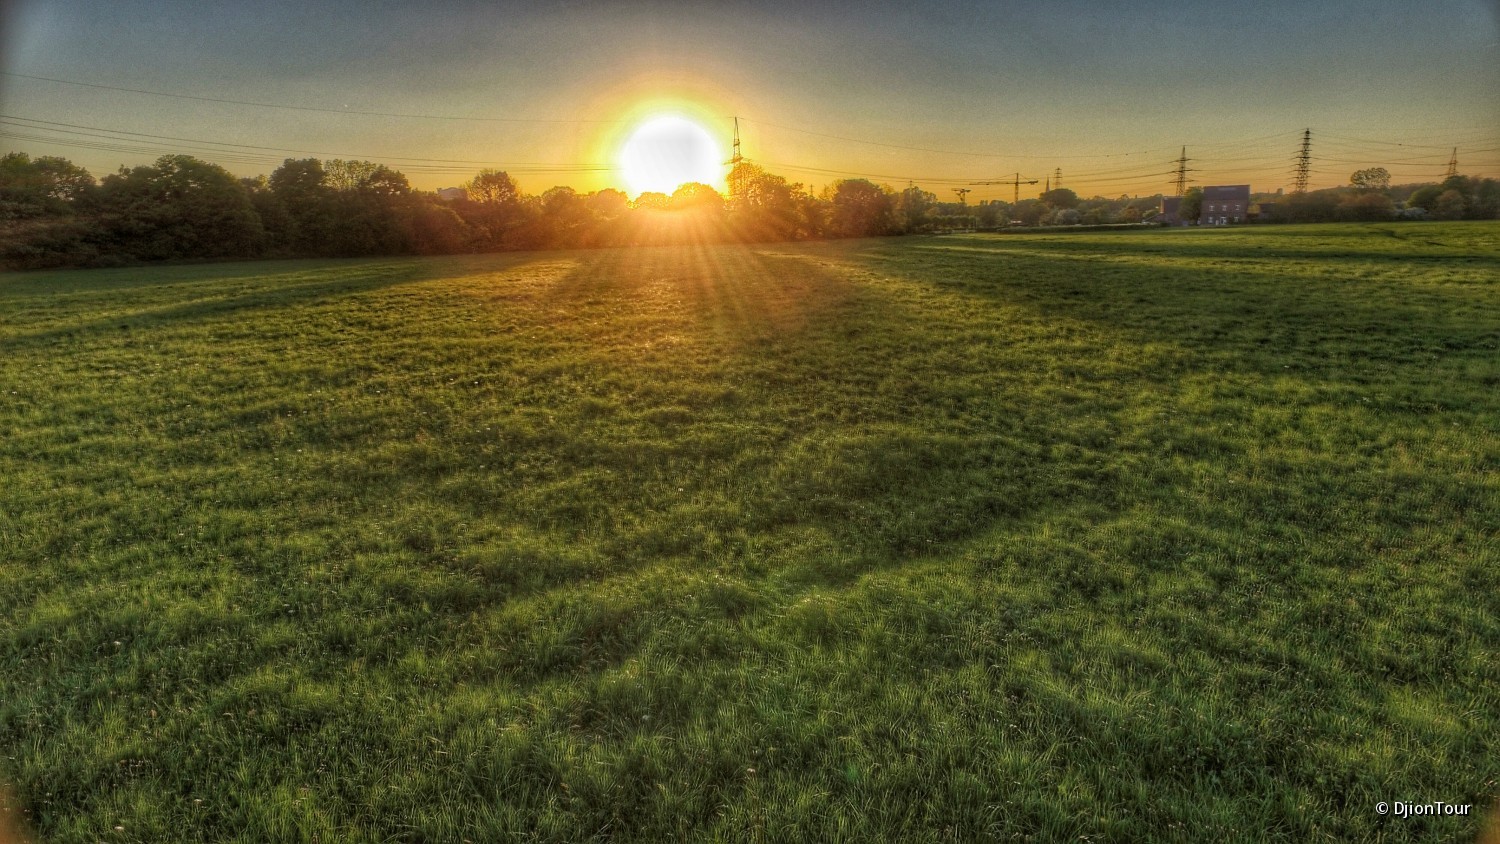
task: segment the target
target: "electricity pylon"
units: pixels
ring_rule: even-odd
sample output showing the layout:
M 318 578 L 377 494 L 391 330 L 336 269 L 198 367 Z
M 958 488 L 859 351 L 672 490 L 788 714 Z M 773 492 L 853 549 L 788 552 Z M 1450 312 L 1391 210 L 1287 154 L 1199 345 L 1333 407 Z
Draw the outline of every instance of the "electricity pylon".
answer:
M 1293 192 L 1297 194 L 1306 193 L 1309 185 L 1311 131 L 1309 127 L 1304 132 L 1301 148 L 1295 160 L 1294 173 L 1294 187 Z
M 1177 166 L 1175 182 L 1175 192 L 1177 196 L 1181 196 L 1185 194 L 1187 183 L 1187 173 L 1193 171 L 1185 165 L 1191 160 L 1186 157 L 1184 145 L 1179 157 L 1176 161 Z

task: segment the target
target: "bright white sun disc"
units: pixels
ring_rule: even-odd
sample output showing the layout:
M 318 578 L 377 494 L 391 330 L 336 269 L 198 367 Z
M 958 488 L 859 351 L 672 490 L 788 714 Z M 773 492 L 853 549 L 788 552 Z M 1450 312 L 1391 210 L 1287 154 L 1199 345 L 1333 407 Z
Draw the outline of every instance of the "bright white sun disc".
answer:
M 721 154 L 715 139 L 700 125 L 682 116 L 670 115 L 650 119 L 636 129 L 621 148 L 620 161 L 624 178 L 633 194 L 651 191 L 669 194 L 683 183 L 698 182 L 712 185 L 721 179 Z

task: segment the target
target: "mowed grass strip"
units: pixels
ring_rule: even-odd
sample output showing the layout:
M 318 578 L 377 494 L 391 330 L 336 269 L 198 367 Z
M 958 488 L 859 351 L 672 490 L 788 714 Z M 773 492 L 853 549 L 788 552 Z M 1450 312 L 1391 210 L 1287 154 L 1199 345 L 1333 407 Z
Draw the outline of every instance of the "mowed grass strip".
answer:
M 981 235 L 779 246 L 708 246 L 404 260 L 263 263 L 15 275 L 0 279 L 0 772 L 16 790 L 10 804 L 45 841 L 1471 840 L 1500 793 L 1500 224 L 1456 223 L 1053 235 Z M 1472 804 L 1466 817 L 1380 817 L 1380 800 Z

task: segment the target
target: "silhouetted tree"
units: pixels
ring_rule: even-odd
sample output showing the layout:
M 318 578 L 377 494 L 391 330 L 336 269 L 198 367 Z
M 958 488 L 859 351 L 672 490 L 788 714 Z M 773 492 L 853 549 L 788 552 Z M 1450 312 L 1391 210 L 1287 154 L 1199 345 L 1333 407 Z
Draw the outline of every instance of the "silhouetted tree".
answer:
M 586 196 L 591 211 L 605 219 L 613 219 L 625 214 L 629 208 L 629 197 L 621 191 L 614 189 L 603 189 Z
M 410 233 L 410 241 L 413 251 L 423 255 L 450 254 L 466 251 L 473 235 L 468 225 L 455 210 L 435 198 L 424 198 L 414 200 L 407 206 L 405 225 Z
M 520 202 L 521 193 L 513 179 L 505 172 L 492 169 L 484 169 L 474 179 L 464 185 L 468 200 L 475 203 L 497 205 L 512 204 Z
M 456 204 L 457 209 L 472 229 L 475 248 L 482 250 L 500 249 L 516 237 L 510 234 L 525 222 L 528 215 L 522 194 L 514 180 L 504 171 L 486 169 L 480 171 L 471 181 L 465 184 L 466 200 Z
M 678 186 L 671 196 L 671 207 L 676 210 L 715 214 L 722 212 L 725 207 L 724 198 L 709 185 L 695 182 L 688 182 Z
M 895 198 L 895 213 L 899 230 L 903 232 L 924 231 L 930 224 L 930 217 L 937 204 L 936 195 L 919 187 L 913 186 L 903 190 Z
M 324 164 L 325 175 L 324 184 L 335 191 L 345 193 L 363 193 L 384 196 L 393 196 L 408 193 L 410 188 L 405 175 L 384 165 L 367 161 L 333 159 Z
M 836 182 L 831 193 L 833 225 L 840 235 L 857 237 L 889 234 L 892 228 L 892 197 L 887 191 L 865 179 L 848 179 Z
M 664 193 L 648 191 L 640 193 L 632 204 L 633 208 L 640 210 L 668 210 L 671 205 L 670 197 Z
M 731 222 L 740 237 L 751 240 L 780 240 L 810 236 L 806 207 L 811 198 L 799 198 L 800 185 L 789 184 L 785 178 L 767 172 L 762 168 L 746 162 L 739 162 L 731 171 L 728 181 L 731 191 L 727 201 Z
M 586 202 L 572 187 L 556 186 L 547 190 L 538 198 L 537 205 L 538 214 L 530 224 L 535 230 L 529 239 L 537 246 L 566 247 L 590 245 L 592 215 Z

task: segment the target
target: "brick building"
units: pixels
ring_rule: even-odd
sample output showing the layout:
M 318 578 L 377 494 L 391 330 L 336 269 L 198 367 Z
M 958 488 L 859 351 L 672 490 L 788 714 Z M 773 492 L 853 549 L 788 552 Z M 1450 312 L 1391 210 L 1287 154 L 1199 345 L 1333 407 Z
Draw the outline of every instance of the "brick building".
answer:
M 1207 186 L 1203 188 L 1202 203 L 1198 222 L 1199 226 L 1219 226 L 1246 222 L 1250 201 L 1250 185 L 1230 185 L 1228 186 Z
M 1179 210 L 1181 202 L 1181 197 L 1174 196 L 1170 197 L 1162 196 L 1159 221 L 1170 226 L 1184 225 L 1179 216 Z

